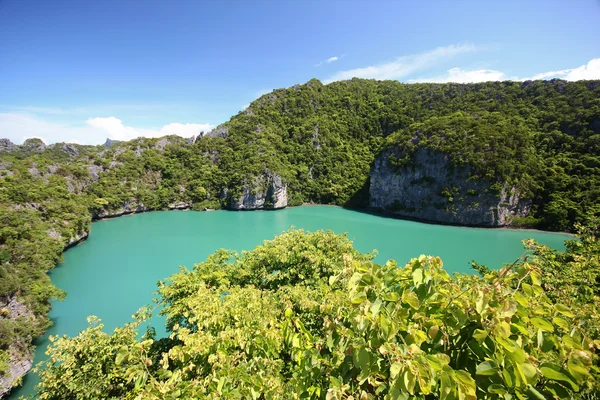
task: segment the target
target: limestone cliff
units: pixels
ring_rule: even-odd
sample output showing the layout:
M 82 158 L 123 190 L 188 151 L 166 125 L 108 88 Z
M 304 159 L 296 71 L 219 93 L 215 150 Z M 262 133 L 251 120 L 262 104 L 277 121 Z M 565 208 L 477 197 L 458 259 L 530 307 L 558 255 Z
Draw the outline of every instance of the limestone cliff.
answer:
M 287 204 L 287 185 L 283 183 L 282 179 L 279 175 L 266 172 L 265 175 L 257 176 L 249 183 L 247 179 L 244 183 L 239 196 L 231 196 L 230 201 L 230 208 L 236 210 L 274 209 L 286 208 Z
M 497 190 L 492 189 L 489 181 L 470 179 L 469 168 L 452 166 L 448 155 L 423 148 L 418 150 L 409 164 L 400 167 L 392 165 L 389 160 L 390 155 L 401 156 L 398 150 L 392 148 L 384 151 L 376 157 L 371 169 L 370 178 L 370 207 L 401 216 L 439 223 L 475 226 L 497 227 L 510 225 L 514 217 L 526 217 L 530 209 L 530 201 L 521 197 L 519 188 L 504 184 Z
M 10 392 L 13 386 L 17 384 L 21 378 L 31 369 L 33 362 L 33 353 L 32 348 L 24 346 L 16 342 L 9 346 L 8 351 L 10 358 L 8 365 L 8 369 L 5 374 L 0 374 L 0 398 Z M 18 300 L 17 296 L 10 296 L 7 298 L 0 298 L 0 319 L 4 318 L 11 319 L 25 319 L 36 320 L 35 315 L 28 309 L 26 305 Z
M 141 203 L 131 202 L 128 201 L 123 203 L 120 207 L 116 209 L 112 209 L 108 210 L 103 208 L 93 215 L 93 219 L 99 219 L 110 218 L 130 214 L 144 212 L 150 210 Z

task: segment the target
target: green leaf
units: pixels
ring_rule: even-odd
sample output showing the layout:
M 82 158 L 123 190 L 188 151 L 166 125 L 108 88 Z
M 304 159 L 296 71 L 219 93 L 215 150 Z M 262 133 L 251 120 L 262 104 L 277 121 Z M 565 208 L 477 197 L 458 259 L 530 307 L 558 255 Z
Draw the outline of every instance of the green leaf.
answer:
M 351 303 L 355 305 L 358 305 L 364 302 L 367 298 L 366 294 L 363 292 L 361 292 L 357 294 L 352 298 L 351 299 Z
M 129 354 L 128 349 L 126 346 L 122 346 L 117 353 L 115 361 L 116 366 L 117 365 L 121 365 L 124 361 L 125 359 L 128 355 Z
M 394 292 L 389 292 L 382 295 L 382 299 L 389 302 L 396 302 L 398 301 L 400 297 L 399 297 L 398 293 Z
M 393 363 L 390 368 L 390 376 L 391 378 L 395 378 L 399 373 L 402 370 L 403 366 L 401 363 L 396 363 L 398 362 L 394 363 Z
M 411 308 L 415 309 L 419 309 L 420 305 L 420 303 L 415 293 L 413 292 L 404 292 L 403 295 L 403 302 L 408 304 Z
M 416 378 L 414 374 L 408 369 L 406 369 L 404 373 L 403 378 L 404 385 L 407 391 L 412 395 L 414 395 L 414 389 L 416 382 Z
M 566 306 L 561 304 L 555 304 L 554 306 L 555 310 L 565 316 L 570 317 L 568 318 L 573 318 L 574 316 L 570 309 Z
M 540 370 L 545 377 L 552 380 L 564 382 L 568 383 L 574 391 L 579 391 L 579 387 L 575 384 L 567 374 L 565 370 L 559 366 L 555 364 L 549 363 L 545 363 L 540 366 Z
M 336 283 L 339 278 L 339 275 L 333 275 L 329 277 L 329 285 L 332 286 Z
M 558 326 L 566 330 L 568 330 L 570 327 L 569 323 L 565 319 L 558 317 L 554 317 L 552 320 L 553 323 Z
M 482 362 L 478 365 L 477 366 L 476 371 L 476 375 L 486 376 L 498 374 L 499 368 L 496 362 L 490 360 Z
M 423 271 L 421 268 L 417 268 L 413 271 L 412 275 L 414 284 L 415 287 L 421 285 L 423 282 Z
M 481 343 L 482 342 L 488 337 L 489 333 L 488 331 L 484 330 L 476 329 L 473 334 L 473 338 L 477 340 L 477 341 Z
M 570 374 L 574 377 L 577 382 L 581 383 L 585 381 L 589 375 L 588 368 L 584 365 L 578 360 L 570 358 L 567 364 L 567 369 Z
M 530 395 L 531 398 L 542 400 L 546 400 L 546 397 L 544 396 L 531 385 L 528 386 L 528 391 Z
M 503 385 L 499 384 L 492 384 L 487 388 L 488 393 L 502 395 L 503 395 L 509 392 L 507 390 Z
M 544 319 L 539 317 L 533 317 L 535 318 L 531 318 L 531 322 L 535 327 L 547 332 L 554 332 L 554 327 L 551 323 Z

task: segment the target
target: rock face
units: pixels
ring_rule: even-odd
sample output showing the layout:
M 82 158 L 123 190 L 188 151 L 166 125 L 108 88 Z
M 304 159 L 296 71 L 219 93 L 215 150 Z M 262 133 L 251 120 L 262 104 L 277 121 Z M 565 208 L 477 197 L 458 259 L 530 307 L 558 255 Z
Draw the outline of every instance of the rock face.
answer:
M 223 124 L 218 126 L 214 129 L 207 133 L 206 134 L 205 136 L 210 137 L 219 137 L 226 138 L 228 134 L 229 130 L 229 128 L 225 125 Z
M 8 139 L 6 138 L 0 138 L 0 151 L 13 151 L 17 149 L 17 146 Z
M 30 151 L 40 152 L 44 150 L 46 147 L 45 143 L 40 139 L 38 138 L 31 138 L 26 140 L 25 140 L 22 146 L 25 150 Z
M 104 147 L 109 148 L 114 144 L 120 143 L 118 141 L 112 140 L 109 138 L 108 137 L 103 145 Z
M 101 209 L 97 214 L 93 215 L 93 219 L 97 219 L 110 218 L 129 214 L 148 211 L 150 210 L 142 204 L 140 204 L 133 202 L 124 202 L 120 208 L 113 210 L 109 210 Z
M 170 210 L 184 210 L 189 209 L 192 207 L 192 203 L 190 202 L 180 201 L 178 202 L 170 203 L 167 208 Z
M 79 155 L 79 151 L 75 145 L 74 144 L 66 143 L 61 146 L 61 149 L 71 156 L 74 157 L 80 156 Z
M 66 248 L 69 248 L 74 246 L 88 239 L 89 233 L 88 231 L 83 231 L 69 238 Z
M 411 164 L 400 168 L 390 165 L 388 158 L 391 154 L 400 155 L 395 149 L 388 149 L 377 156 L 371 169 L 370 180 L 370 207 L 378 209 L 405 217 L 439 223 L 475 226 L 499 227 L 510 225 L 514 217 L 526 217 L 530 210 L 530 201 L 521 198 L 519 189 L 505 184 L 500 191 L 491 191 L 489 181 L 469 179 L 469 167 L 461 168 L 452 166 L 448 155 L 422 148 L 417 151 Z
M 16 381 L 22 377 L 31 369 L 33 362 L 33 355 L 30 349 L 21 348 L 14 343 L 9 346 L 8 351 L 10 356 L 8 372 L 4 375 L 0 375 L 0 399 L 9 392 Z M 18 301 L 16 296 L 10 296 L 7 303 L 1 302 L 0 307 L 1 311 L 0 318 L 7 318 L 11 319 L 22 318 L 29 318 L 34 319 L 35 317 L 31 311 L 22 303 Z
M 265 175 L 254 178 L 250 185 L 246 180 L 242 190 L 242 194 L 238 197 L 231 197 L 230 208 L 236 210 L 274 209 L 286 208 L 287 204 L 287 185 L 282 182 L 282 178 L 276 174 L 266 173 Z

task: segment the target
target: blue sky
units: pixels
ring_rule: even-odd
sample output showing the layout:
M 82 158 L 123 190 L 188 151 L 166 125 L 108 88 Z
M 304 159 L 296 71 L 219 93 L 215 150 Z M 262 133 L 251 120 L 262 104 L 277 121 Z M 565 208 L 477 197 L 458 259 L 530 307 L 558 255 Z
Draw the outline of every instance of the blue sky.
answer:
M 25 138 L 37 136 L 48 142 L 71 141 L 97 145 L 107 137 L 119 139 L 175 133 L 186 137 L 227 120 L 260 95 L 273 89 L 305 82 L 314 77 L 326 82 L 359 77 L 405 81 L 454 81 L 463 82 L 529 78 L 600 79 L 600 0 L 406 1 L 324 1 L 254 1 L 52 0 L 0 0 L 0 135 L 20 144 Z

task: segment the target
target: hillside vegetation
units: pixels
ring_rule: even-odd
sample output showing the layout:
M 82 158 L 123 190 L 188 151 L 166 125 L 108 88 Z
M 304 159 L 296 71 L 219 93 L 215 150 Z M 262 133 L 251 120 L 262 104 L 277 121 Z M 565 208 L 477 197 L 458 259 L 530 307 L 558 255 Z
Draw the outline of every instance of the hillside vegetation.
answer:
M 51 285 L 46 272 L 60 261 L 64 248 L 87 235 L 91 219 L 153 209 L 182 208 L 228 208 L 245 187 L 250 194 L 264 189 L 258 177 L 277 175 L 286 186 L 290 206 L 310 202 L 362 207 L 369 203 L 369 172 L 376 155 L 395 147 L 401 156 L 389 160 L 391 164 L 410 166 L 416 149 L 426 148 L 446 154 L 456 168 L 468 167 L 472 180 L 485 179 L 493 191 L 506 180 L 519 186 L 532 203 L 529 217 L 514 220 L 515 224 L 553 230 L 575 230 L 574 225 L 600 213 L 600 81 L 566 82 L 562 81 L 500 82 L 477 84 L 404 84 L 394 81 L 352 80 L 323 85 L 317 80 L 264 95 L 226 123 L 207 134 L 190 140 L 172 136 L 159 139 L 141 139 L 104 146 L 57 144 L 48 147 L 38 139 L 29 139 L 20 147 L 0 140 L 0 383 L 13 382 L 8 377 L 11 361 L 30 357 L 33 339 L 41 334 L 48 325 L 49 299 L 65 295 Z M 562 261 L 549 269 L 563 268 L 570 261 Z

